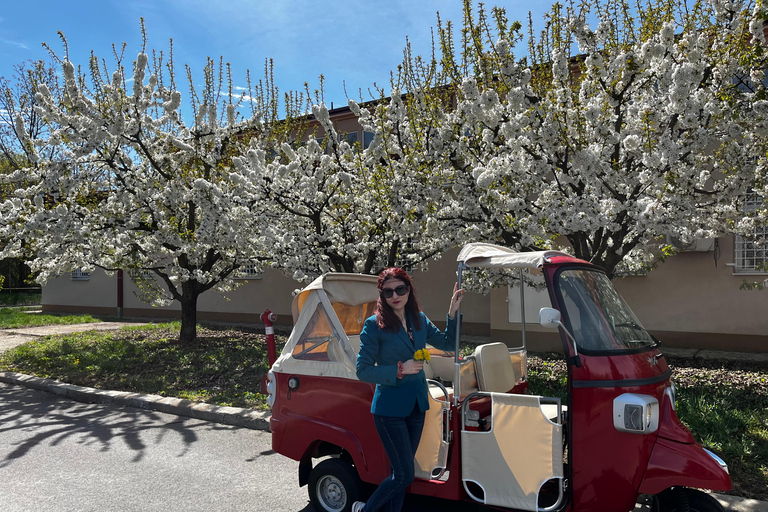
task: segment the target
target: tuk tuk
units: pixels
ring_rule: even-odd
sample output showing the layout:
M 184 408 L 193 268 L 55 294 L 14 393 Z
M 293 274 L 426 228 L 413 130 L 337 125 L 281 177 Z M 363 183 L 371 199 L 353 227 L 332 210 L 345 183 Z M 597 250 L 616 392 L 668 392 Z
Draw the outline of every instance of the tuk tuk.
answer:
M 424 367 L 431 394 L 422 437 L 415 459 L 416 479 L 407 492 L 456 501 L 472 501 L 508 511 L 549 511 L 618 512 L 633 510 L 640 495 L 650 495 L 654 512 L 692 511 L 705 512 L 723 511 L 718 501 L 699 489 L 723 491 L 731 488 L 727 465 L 716 455 L 700 446 L 675 414 L 675 389 L 658 341 L 645 330 L 600 267 L 557 251 L 523 252 L 489 244 L 475 243 L 464 246 L 458 257 L 458 281 L 468 269 L 511 269 L 519 278 L 523 346 L 512 348 L 501 342 L 480 343 L 468 357 L 459 356 L 460 324 L 453 353 L 430 349 L 431 358 Z M 378 294 L 376 276 L 332 273 L 321 276 L 297 294 L 291 307 L 295 326 L 282 352 L 268 374 L 268 391 L 272 414 L 270 422 L 273 450 L 298 462 L 299 485 L 308 485 L 310 501 L 317 512 L 348 512 L 355 500 L 365 501 L 366 490 L 389 476 L 389 465 L 369 411 L 375 386 L 356 379 L 355 366 L 363 322 L 373 313 Z M 539 325 L 558 331 L 567 367 L 567 400 L 532 394 L 528 387 L 525 333 L 525 298 L 533 273 L 543 280 L 550 306 L 539 309 Z

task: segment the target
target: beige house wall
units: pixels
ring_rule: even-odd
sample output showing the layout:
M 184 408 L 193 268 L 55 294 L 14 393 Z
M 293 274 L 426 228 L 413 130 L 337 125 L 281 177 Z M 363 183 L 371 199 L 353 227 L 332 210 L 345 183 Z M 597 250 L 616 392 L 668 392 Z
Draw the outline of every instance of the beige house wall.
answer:
M 302 285 L 278 271 L 269 269 L 264 272 L 261 278 L 244 280 L 240 287 L 224 296 L 212 290 L 200 296 L 198 304 L 198 320 L 243 323 L 260 323 L 260 316 L 267 308 L 278 316 L 276 324 L 287 327 L 292 325 L 291 306 L 294 290 L 300 289 Z M 50 312 L 85 313 L 108 316 L 118 316 L 117 273 L 110 276 L 100 270 L 95 270 L 87 281 L 74 281 L 66 274 L 52 280 L 43 288 L 42 301 L 44 311 Z M 431 262 L 427 272 L 413 271 L 413 277 L 420 305 L 429 318 L 442 328 L 444 324 L 456 275 L 456 258 L 458 250 L 446 252 L 442 259 Z M 141 301 L 137 295 L 137 286 L 125 275 L 124 281 L 122 316 L 127 317 L 177 318 L 180 314 L 180 305 L 175 301 L 168 307 L 154 307 Z M 488 297 L 477 294 L 468 294 L 463 313 L 464 333 L 488 336 L 489 330 Z
M 619 278 L 613 282 L 643 325 L 669 346 L 709 349 L 768 352 L 768 292 L 739 290 L 740 285 L 747 276 L 733 274 L 733 236 L 720 238 L 720 257 L 716 264 L 713 252 L 684 252 L 670 258 L 647 276 Z M 302 285 L 274 270 L 266 270 L 260 279 L 251 279 L 225 297 L 213 291 L 201 295 L 198 305 L 198 320 L 258 323 L 260 314 L 267 309 L 277 314 L 279 325 L 290 326 L 292 293 Z M 72 280 L 68 274 L 52 280 L 43 288 L 42 302 L 44 311 L 82 312 L 117 317 L 117 274 L 109 276 L 97 269 L 87 281 Z M 515 346 L 523 344 L 520 323 L 510 323 L 507 289 L 495 289 L 488 295 L 468 293 L 462 305 L 464 334 L 484 336 Z M 413 271 L 413 279 L 421 306 L 436 325 L 443 327 L 456 274 L 456 249 L 429 263 L 429 271 Z M 177 302 L 167 307 L 153 307 L 142 302 L 135 294 L 136 286 L 125 277 L 122 316 L 168 318 L 179 317 L 179 306 Z M 526 318 L 526 344 L 532 351 L 561 351 L 561 342 L 557 334 L 538 327 L 536 318 Z
M 747 276 L 733 274 L 733 236 L 720 238 L 720 257 L 716 263 L 713 252 L 684 252 L 670 258 L 647 276 L 618 278 L 613 283 L 636 314 L 641 323 L 669 347 L 768 352 L 768 292 L 743 291 L 738 288 Z M 278 315 L 277 325 L 292 326 L 291 310 L 292 292 L 302 285 L 275 270 L 267 270 L 260 279 L 251 279 L 225 297 L 211 290 L 199 297 L 198 320 L 257 323 L 262 312 L 268 308 Z M 110 316 L 117 316 L 117 276 L 96 270 L 87 281 L 72 280 L 68 274 L 52 280 L 43 288 L 42 302 L 44 311 L 81 312 Z M 507 289 L 494 289 L 488 296 L 468 292 L 462 306 L 464 334 L 484 336 L 515 346 L 523 344 L 520 323 L 510 323 Z M 436 325 L 443 327 L 456 275 L 456 249 L 429 263 L 428 272 L 413 271 L 413 279 L 422 309 Z M 179 308 L 177 301 L 167 307 L 153 307 L 140 301 L 134 284 L 126 277 L 124 281 L 123 317 L 178 318 Z M 558 334 L 539 327 L 536 318 L 526 318 L 526 343 L 531 351 L 561 351 L 561 343 Z
M 674 346 L 730 350 L 742 350 L 768 352 L 768 292 L 739 290 L 745 278 L 764 279 L 764 275 L 759 277 L 735 274 L 732 264 L 734 260 L 734 236 L 720 237 L 720 256 L 716 263 L 714 252 L 683 252 L 667 260 L 646 276 L 615 279 L 614 284 L 636 314 L 640 321 L 662 341 Z

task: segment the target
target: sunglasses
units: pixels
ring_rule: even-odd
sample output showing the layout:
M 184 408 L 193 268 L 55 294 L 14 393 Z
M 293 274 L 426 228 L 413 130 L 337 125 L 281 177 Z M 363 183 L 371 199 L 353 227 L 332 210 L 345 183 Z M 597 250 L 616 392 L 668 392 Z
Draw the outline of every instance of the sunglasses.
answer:
M 395 293 L 399 296 L 404 296 L 409 291 L 409 287 L 406 285 L 400 285 L 393 289 L 381 289 L 381 295 L 385 298 L 391 298 Z

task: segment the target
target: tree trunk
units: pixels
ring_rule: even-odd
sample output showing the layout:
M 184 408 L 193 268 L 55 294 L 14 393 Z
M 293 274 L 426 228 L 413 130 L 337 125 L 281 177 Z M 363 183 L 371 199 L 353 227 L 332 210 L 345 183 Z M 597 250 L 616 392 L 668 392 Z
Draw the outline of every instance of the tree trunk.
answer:
M 196 282 L 188 281 L 182 284 L 182 295 L 180 300 L 181 308 L 181 325 L 179 342 L 183 344 L 190 344 L 194 342 L 196 338 L 196 326 L 197 302 L 200 293 Z

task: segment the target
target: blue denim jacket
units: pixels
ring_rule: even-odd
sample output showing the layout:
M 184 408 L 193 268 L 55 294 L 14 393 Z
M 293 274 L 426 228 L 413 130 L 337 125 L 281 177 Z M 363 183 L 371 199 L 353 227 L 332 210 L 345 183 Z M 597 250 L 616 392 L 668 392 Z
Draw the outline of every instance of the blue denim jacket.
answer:
M 374 315 L 366 320 L 360 336 L 360 349 L 357 357 L 356 373 L 359 380 L 377 384 L 370 411 L 376 415 L 404 417 L 411 413 L 416 402 L 422 412 L 429 409 L 426 378 L 423 370 L 416 374 L 406 375 L 401 379 L 397 379 L 398 363 L 412 359 L 416 350 L 424 349 L 427 343 L 436 348 L 443 350 L 455 350 L 455 341 L 456 319 L 447 318 L 447 325 L 445 334 L 436 328 L 421 311 L 418 319 L 420 330 L 413 329 L 414 341 L 412 342 L 404 328 L 400 326 L 398 332 L 382 331 L 378 326 Z

